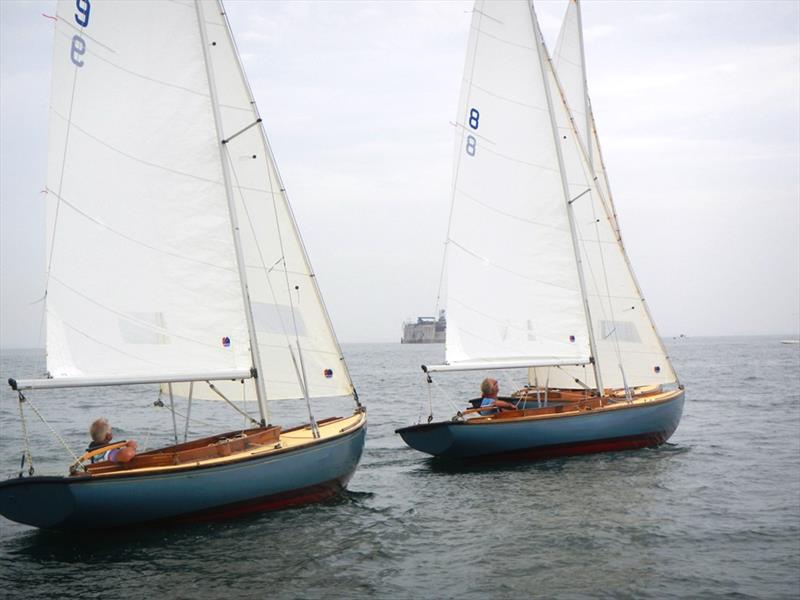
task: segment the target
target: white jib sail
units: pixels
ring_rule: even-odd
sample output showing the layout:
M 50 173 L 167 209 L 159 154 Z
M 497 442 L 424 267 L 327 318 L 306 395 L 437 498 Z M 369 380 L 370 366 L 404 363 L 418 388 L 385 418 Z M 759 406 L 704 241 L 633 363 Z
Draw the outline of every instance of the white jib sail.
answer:
M 597 357 L 604 385 L 611 388 L 676 382 L 676 377 L 646 308 L 619 237 L 586 90 L 579 6 L 571 0 L 561 29 L 552 63 L 556 70 L 558 81 L 550 74 L 563 155 L 572 199 L 578 197 L 573 206 L 591 315 L 594 327 Z M 595 385 L 592 369 L 566 366 L 556 369 L 532 368 L 529 378 L 531 382 L 542 384 L 547 381 L 551 387 L 574 388 L 576 378 L 593 388 Z
M 294 305 L 311 396 L 351 394 L 352 387 L 315 286 L 271 158 L 219 4 L 186 0 L 168 2 L 79 0 L 59 2 L 54 57 L 48 186 L 49 263 L 47 307 L 48 368 L 53 376 L 96 376 L 214 371 L 253 367 L 223 172 L 222 155 L 229 162 L 262 363 L 255 366 L 266 383 L 268 398 L 303 397 L 299 378 L 283 335 L 280 350 L 273 335 L 276 313 L 284 320 L 291 312 L 284 272 L 289 271 L 289 286 L 300 298 Z M 221 155 L 211 99 L 212 84 L 217 93 L 224 137 L 230 139 Z M 203 17 L 212 69 L 207 69 L 198 14 Z M 204 396 L 201 386 L 195 386 L 193 397 Z M 253 387 L 246 397 L 256 399 Z M 274 276 L 273 289 L 266 282 Z
M 453 203 L 447 243 L 447 306 L 448 322 L 446 360 L 449 365 L 485 363 L 487 368 L 507 362 L 538 364 L 544 361 L 585 363 L 590 355 L 590 344 L 555 141 L 548 106 L 548 100 L 529 5 L 524 1 L 477 1 L 474 9 L 458 113 L 454 165 Z
M 341 351 L 330 323 L 267 140 L 222 7 L 216 0 L 199 4 L 205 22 L 222 123 L 224 154 L 228 161 L 241 237 L 261 363 L 258 373 L 265 379 L 267 400 L 300 398 L 304 396 L 301 384 L 305 372 L 309 398 L 352 395 L 353 387 Z M 256 399 L 253 381 L 242 384 L 231 383 L 216 386 L 230 399 Z M 194 386 L 193 397 L 217 397 L 204 386 Z

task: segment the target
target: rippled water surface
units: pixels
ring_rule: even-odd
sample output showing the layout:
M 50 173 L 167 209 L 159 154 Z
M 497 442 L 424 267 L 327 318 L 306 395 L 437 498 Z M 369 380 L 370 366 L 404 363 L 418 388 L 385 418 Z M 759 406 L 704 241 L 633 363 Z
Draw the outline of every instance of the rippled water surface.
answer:
M 442 345 L 345 345 L 345 353 L 360 395 L 370 414 L 365 454 L 345 496 L 332 502 L 225 522 L 162 529 L 76 534 L 47 533 L 0 519 L 0 596 L 15 598 L 527 598 L 798 598 L 800 589 L 800 347 L 780 344 L 777 337 L 672 339 L 667 343 L 688 394 L 684 417 L 670 443 L 657 449 L 472 468 L 442 465 L 406 447 L 393 430 L 426 417 L 430 406 L 418 365 L 441 361 Z M 113 422 L 117 438 L 134 438 L 150 448 L 171 442 L 173 426 L 169 409 L 153 407 L 154 389 L 129 389 L 30 393 L 33 404 L 76 453 L 85 447 L 89 421 L 104 414 Z M 17 399 L 4 385 L 0 410 L 0 477 L 17 475 L 22 447 Z M 37 474 L 61 474 L 72 457 L 28 408 L 29 431 Z M 431 399 L 437 419 L 451 416 L 458 398 L 474 396 L 482 374 L 438 375 Z M 190 436 L 239 427 L 242 420 L 221 404 L 197 404 L 192 409 Z M 2 357 L 2 376 L 37 376 L 44 370 L 41 351 L 6 351 Z M 280 402 L 271 420 L 287 426 L 302 421 L 304 407 Z M 350 412 L 347 403 L 315 406 L 318 416 Z M 500 382 L 504 392 L 523 382 L 519 375 L 504 375 Z M 178 404 L 177 427 L 183 438 L 185 406 Z

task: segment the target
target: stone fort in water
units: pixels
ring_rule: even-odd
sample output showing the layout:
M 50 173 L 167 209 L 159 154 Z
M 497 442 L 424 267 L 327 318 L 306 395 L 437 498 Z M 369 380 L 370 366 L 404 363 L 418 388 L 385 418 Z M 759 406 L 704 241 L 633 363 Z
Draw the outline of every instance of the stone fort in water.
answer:
M 416 321 L 407 321 L 403 323 L 403 334 L 401 339 L 401 343 L 445 343 L 446 323 L 445 311 L 439 311 L 439 317 L 417 317 Z

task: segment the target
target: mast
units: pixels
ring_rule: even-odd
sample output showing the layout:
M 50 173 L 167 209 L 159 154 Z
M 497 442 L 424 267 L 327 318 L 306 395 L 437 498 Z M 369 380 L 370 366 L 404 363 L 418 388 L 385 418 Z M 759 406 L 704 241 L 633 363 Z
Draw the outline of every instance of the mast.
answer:
M 572 203 L 570 199 L 568 183 L 566 179 L 565 169 L 549 85 L 546 74 L 546 66 L 544 60 L 544 54 L 543 41 L 533 5 L 530 1 L 528 4 L 534 31 L 535 42 L 539 59 L 553 137 L 558 161 L 564 199 L 566 206 L 574 255 L 577 264 L 578 276 L 588 333 L 593 366 L 598 393 L 601 397 L 604 391 L 598 360 L 596 345 L 582 264 L 575 225 Z
M 238 222 L 229 170 L 229 166 L 225 150 L 225 138 L 221 129 L 222 124 L 212 64 L 208 55 L 208 37 L 204 18 L 200 6 L 200 0 L 195 0 L 195 6 L 202 46 L 215 125 L 216 129 L 226 197 L 229 211 L 237 265 L 241 287 L 249 336 L 251 356 L 255 379 L 255 385 L 262 425 L 266 425 L 269 417 L 266 401 L 266 392 L 264 380 L 258 371 L 261 367 L 260 357 L 252 308 L 247 282 L 247 278 Z

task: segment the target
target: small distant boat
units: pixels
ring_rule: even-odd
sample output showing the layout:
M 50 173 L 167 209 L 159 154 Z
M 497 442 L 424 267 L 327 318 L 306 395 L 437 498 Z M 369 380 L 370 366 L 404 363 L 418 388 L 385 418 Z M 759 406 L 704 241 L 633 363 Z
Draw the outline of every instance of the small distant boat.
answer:
M 522 368 L 528 370 L 528 386 L 503 399 L 516 405 L 516 410 L 497 412 L 479 407 L 479 398 L 448 420 L 418 424 L 396 430 L 410 447 L 435 456 L 458 459 L 484 457 L 538 458 L 656 446 L 667 441 L 680 423 L 685 392 L 677 377 L 642 296 L 623 245 L 587 93 L 579 4 L 571 0 L 552 60 L 545 47 L 533 7 L 528 1 L 475 1 L 457 121 L 452 202 L 446 247 L 448 329 L 444 365 L 423 366 L 429 385 L 435 372 L 462 372 Z
M 34 476 L 33 453 L 24 434 L 27 474 L 0 483 L 0 514 L 11 520 L 46 529 L 88 529 L 219 518 L 322 500 L 343 491 L 358 464 L 366 436 L 366 412 L 359 402 L 309 262 L 222 7 L 219 1 L 123 2 L 84 0 L 58 3 L 53 63 L 47 189 L 48 257 L 46 307 L 47 378 L 8 381 L 18 395 L 24 433 L 27 390 L 156 384 L 172 398 L 237 400 L 237 411 L 245 399 L 256 401 L 260 416 L 249 427 L 139 454 L 128 463 L 91 462 L 98 450 L 77 456 L 66 476 Z M 268 400 L 306 400 L 309 422 L 287 430 L 270 424 Z M 349 396 L 355 403 L 353 415 L 315 421 L 310 399 Z
M 796 345 L 800 344 L 800 339 L 789 339 L 787 340 L 781 340 L 782 345 L 783 344 L 787 344 Z

